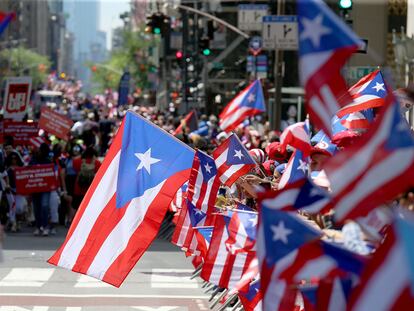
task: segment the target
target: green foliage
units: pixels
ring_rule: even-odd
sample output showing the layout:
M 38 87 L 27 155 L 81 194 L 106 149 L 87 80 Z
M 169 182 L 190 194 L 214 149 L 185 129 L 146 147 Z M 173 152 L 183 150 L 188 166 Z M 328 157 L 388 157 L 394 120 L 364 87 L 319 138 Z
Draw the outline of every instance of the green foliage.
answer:
M 152 48 L 157 45 L 157 39 L 150 35 L 143 33 L 145 32 L 141 29 L 137 31 L 124 30 L 122 34 L 121 46 L 118 48 L 113 50 L 109 59 L 105 62 L 101 64 L 87 64 L 91 69 L 94 65 L 96 70 L 92 72 L 92 81 L 99 86 L 93 91 L 100 92 L 108 88 L 117 89 L 121 75 L 127 69 L 131 75 L 131 80 L 134 86 L 143 90 L 149 88 L 150 84 L 148 80 L 148 73 L 153 71 L 154 65 L 149 60 L 149 54 Z
M 45 82 L 49 71 L 50 63 L 48 57 L 39 54 L 35 52 L 21 47 L 8 49 L 0 51 L 0 79 L 2 84 L 5 78 L 13 76 L 32 76 L 33 89 Z

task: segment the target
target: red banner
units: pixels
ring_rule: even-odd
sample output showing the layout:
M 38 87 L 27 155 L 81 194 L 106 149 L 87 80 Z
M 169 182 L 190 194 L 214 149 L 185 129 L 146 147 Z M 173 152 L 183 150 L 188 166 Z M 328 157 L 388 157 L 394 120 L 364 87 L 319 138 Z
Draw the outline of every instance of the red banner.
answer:
M 44 165 L 36 165 L 24 167 L 20 167 L 15 169 L 16 182 L 16 193 L 24 195 L 42 192 L 48 192 L 57 189 L 57 181 L 53 163 Z
M 39 127 L 50 134 L 54 135 L 59 138 L 63 139 L 67 139 L 70 131 L 73 125 L 73 121 L 69 118 L 45 106 L 41 107 L 41 114 L 39 122 Z
M 21 121 L 24 117 L 26 113 L 29 104 L 31 89 L 31 81 L 32 81 L 30 77 L 12 77 L 7 79 L 4 100 L 4 119 L 12 119 L 17 121 Z
M 14 145 L 25 145 L 29 144 L 30 138 L 38 136 L 38 122 L 27 122 L 23 121 L 19 122 L 5 120 L 3 126 L 4 126 L 3 131 L 4 136 L 12 136 L 14 139 Z

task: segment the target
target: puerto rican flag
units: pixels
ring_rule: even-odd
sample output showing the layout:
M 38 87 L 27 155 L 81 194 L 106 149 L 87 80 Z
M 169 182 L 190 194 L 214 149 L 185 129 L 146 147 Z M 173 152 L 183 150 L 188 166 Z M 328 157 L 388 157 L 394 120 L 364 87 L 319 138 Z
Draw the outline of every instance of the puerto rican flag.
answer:
M 305 244 L 321 237 L 322 232 L 305 223 L 294 214 L 276 209 L 265 199 L 259 198 L 260 205 L 259 222 L 257 237 L 257 254 L 259 261 L 263 298 L 263 311 L 286 310 L 292 310 L 295 304 L 297 291 L 291 287 L 287 281 L 281 278 L 281 274 L 294 262 L 294 257 L 288 255 Z
M 260 288 L 260 280 L 256 280 L 258 281 L 253 281 L 249 286 L 247 293 L 239 293 L 238 296 L 242 304 L 245 311 L 261 311 L 262 309 L 262 294 Z
M 194 131 L 198 129 L 198 123 L 197 114 L 195 110 L 192 110 L 182 119 L 180 124 L 175 130 L 173 133 L 173 135 L 175 135 L 183 133 L 183 126 L 187 128 L 188 129 L 187 134 Z
M 288 185 L 280 191 L 269 191 L 260 195 L 260 198 L 265 205 L 275 210 L 290 211 L 302 211 L 308 214 L 312 214 L 325 213 L 328 205 L 330 201 L 330 197 L 329 193 L 314 184 L 309 178 L 305 178 Z
M 198 249 L 202 258 L 206 258 L 208 250 L 210 245 L 214 227 L 212 226 L 205 226 L 203 227 L 193 227 L 197 239 L 198 245 Z
M 227 105 L 219 116 L 219 124 L 222 130 L 228 133 L 233 130 L 247 118 L 261 113 L 266 111 L 265 104 L 262 87 L 260 81 L 261 80 L 255 80 L 235 97 L 231 102 Z
M 0 12 L 0 34 L 4 32 L 4 31 L 10 23 L 10 22 L 16 18 L 16 15 L 13 11 L 12 13 Z
M 309 127 L 306 120 L 305 122 L 299 122 L 291 125 L 286 128 L 283 132 L 280 137 L 280 141 L 282 150 L 285 153 L 287 145 L 289 145 L 301 151 L 305 156 L 309 156 L 312 147 L 310 141 L 309 131 Z
M 374 310 L 378 311 L 401 310 L 412 310 L 414 302 L 414 297 L 410 288 L 410 264 L 402 240 L 396 232 L 394 228 L 390 229 L 384 242 L 376 251 L 361 276 L 361 282 L 351 294 L 348 310 L 357 311 Z M 409 239 L 412 241 L 412 231 Z
M 180 211 L 184 205 L 186 200 L 186 192 L 188 187 L 188 183 L 187 181 L 184 185 L 179 188 L 175 196 L 170 205 L 169 210 L 171 212 L 176 213 L 180 212 Z
M 349 278 L 341 278 L 337 277 L 332 279 L 323 279 L 317 284 L 303 285 L 300 289 L 303 298 L 305 309 L 307 311 L 347 311 L 347 304 L 350 293 L 353 287 L 353 281 Z
M 334 14 L 322 0 L 297 0 L 299 27 L 299 69 L 301 81 L 305 88 L 307 103 L 307 108 L 312 122 L 319 128 L 323 130 L 327 135 L 331 136 L 331 119 L 336 112 L 344 105 L 352 101 L 347 89 L 346 83 L 341 74 L 341 68 L 353 53 L 364 44 L 348 27 L 338 16 Z
M 113 285 L 119 287 L 134 266 L 155 238 L 170 204 L 179 187 L 188 180 L 194 156 L 193 150 L 149 121 L 134 113 L 128 111 L 103 163 L 79 207 L 64 243 L 48 261 L 49 263 L 97 278 Z
M 337 116 L 340 118 L 348 114 L 360 111 L 383 106 L 385 103 L 385 98 L 388 94 L 382 74 L 380 70 L 377 70 L 364 77 L 360 80 L 353 86 L 349 89 L 352 99 L 351 103 L 343 107 L 337 112 Z
M 226 288 L 230 289 L 234 288 L 237 283 L 248 268 L 252 260 L 255 258 L 256 254 L 254 251 L 246 252 L 240 252 L 232 255 L 228 250 L 226 243 L 229 238 L 229 236 L 224 215 L 216 215 L 213 234 L 208 252 L 200 275 L 202 279 L 222 288 Z
M 297 283 L 303 280 L 311 281 L 316 279 L 317 280 L 352 274 L 358 277 L 364 268 L 368 258 L 362 256 L 352 252 L 336 244 L 327 242 L 322 240 L 317 240 L 306 244 L 299 248 L 293 251 L 288 255 L 291 261 L 291 265 L 281 273 L 280 277 L 286 280 L 290 283 Z
M 394 102 L 390 93 L 388 102 L 383 106 L 380 117 L 375 121 L 369 131 L 354 144 L 328 160 L 323 167 L 330 182 L 332 191 L 332 205 L 335 209 L 335 219 L 341 223 L 346 219 L 354 219 L 360 216 L 365 216 L 373 209 L 381 205 L 414 185 L 414 137 L 407 122 L 400 114 L 399 104 Z
M 255 246 L 256 238 L 257 217 L 257 213 L 239 211 L 229 212 L 224 217 L 229 237 L 227 241 L 225 242 L 230 253 L 235 254 L 241 252 L 246 252 L 253 251 Z
M 307 178 L 309 171 L 309 164 L 310 160 L 309 156 L 305 156 L 302 150 L 296 149 L 293 153 L 290 158 L 283 174 L 280 180 L 278 185 L 278 189 L 282 189 L 286 186 L 299 180 Z
M 218 175 L 220 182 L 230 187 L 237 179 L 247 173 L 256 166 L 256 162 L 254 160 L 235 134 L 231 134 L 218 148 L 214 150 L 213 155 L 217 168 Z
M 212 215 L 218 191 L 220 186 L 220 182 L 217 177 L 217 169 L 213 159 L 202 151 L 197 150 L 194 157 L 190 178 L 188 184 L 186 205 L 182 208 L 172 240 L 172 243 L 191 253 L 195 251 L 197 247 L 197 240 L 191 227 L 197 226 L 208 226 L 213 224 L 214 218 Z

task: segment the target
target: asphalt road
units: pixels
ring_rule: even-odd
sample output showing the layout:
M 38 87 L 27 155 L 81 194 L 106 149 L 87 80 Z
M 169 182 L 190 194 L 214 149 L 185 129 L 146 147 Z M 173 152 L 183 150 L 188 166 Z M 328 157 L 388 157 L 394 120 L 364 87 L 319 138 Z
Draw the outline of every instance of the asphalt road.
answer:
M 208 310 L 208 296 L 201 290 L 201 279 L 190 279 L 193 268 L 190 262 L 178 248 L 164 240 L 156 240 L 149 250 L 141 259 L 120 288 L 116 288 L 92 278 L 49 265 L 46 261 L 63 241 L 66 233 L 65 229 L 59 227 L 57 236 L 41 237 L 33 237 L 31 228 L 26 228 L 21 232 L 7 235 L 4 247 L 5 262 L 0 263 L 0 311 L 21 311 L 25 310 L 40 311 L 74 311 L 111 310 L 142 310 L 146 311 L 157 310 L 161 311 Z

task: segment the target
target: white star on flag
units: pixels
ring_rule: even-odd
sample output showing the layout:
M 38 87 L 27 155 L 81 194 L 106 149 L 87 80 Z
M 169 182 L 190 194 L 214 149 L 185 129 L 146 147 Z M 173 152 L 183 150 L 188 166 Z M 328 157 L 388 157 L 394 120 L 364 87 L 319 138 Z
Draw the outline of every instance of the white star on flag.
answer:
M 235 154 L 234 157 L 238 157 L 239 159 L 240 161 L 243 156 L 244 158 L 244 155 L 243 155 L 241 150 L 235 150 Z
M 249 103 L 254 102 L 256 98 L 254 94 L 252 93 L 250 93 L 247 99 Z
M 252 223 L 253 228 L 254 227 L 257 226 L 258 221 L 258 217 L 254 217 L 248 220 Z
M 151 165 L 161 161 L 160 159 L 152 158 L 151 155 L 151 148 L 150 148 L 144 153 L 135 153 L 135 155 L 140 161 L 140 162 L 136 170 L 137 171 L 143 168 L 149 173 L 147 174 L 151 174 Z
M 287 240 L 288 235 L 292 233 L 292 230 L 285 228 L 285 226 L 283 221 L 279 221 L 279 222 L 277 226 L 273 225 L 271 227 L 273 234 L 272 240 L 275 241 L 281 240 L 284 244 L 288 244 L 288 238 Z
M 298 165 L 297 170 L 302 170 L 304 174 L 305 174 L 308 169 L 308 164 L 304 161 L 300 159 L 299 160 L 299 167 Z
M 211 174 L 211 170 L 212 166 L 211 166 L 207 163 L 204 167 L 207 173 L 208 172 L 210 174 Z
M 384 87 L 384 83 L 380 83 L 376 82 L 376 85 L 372 87 L 372 88 L 376 90 L 376 92 L 379 92 L 380 90 L 385 91 Z
M 323 16 L 321 13 L 312 20 L 305 18 L 302 19 L 302 23 L 304 28 L 300 35 L 300 40 L 310 39 L 311 40 L 314 47 L 319 47 L 321 37 L 332 32 L 331 28 L 326 27 L 322 24 L 323 18 Z
M 197 209 L 194 209 L 194 213 L 197 215 L 201 215 L 199 214 L 203 215 L 204 214 L 201 210 Z

